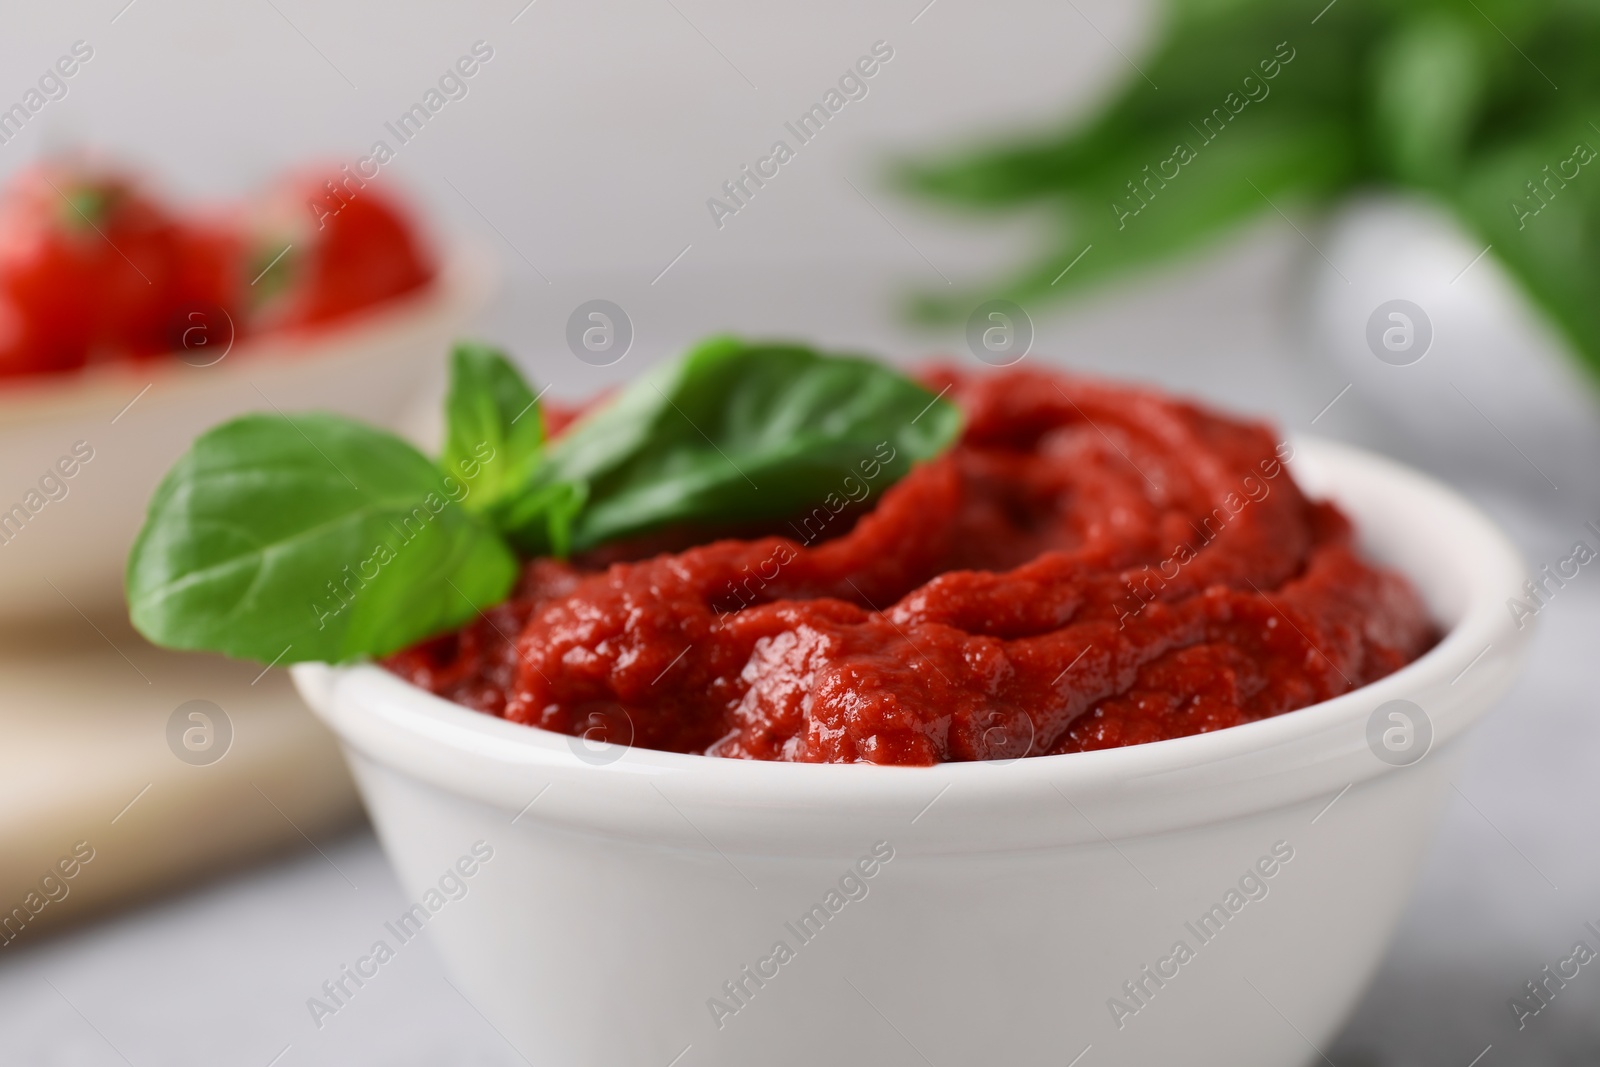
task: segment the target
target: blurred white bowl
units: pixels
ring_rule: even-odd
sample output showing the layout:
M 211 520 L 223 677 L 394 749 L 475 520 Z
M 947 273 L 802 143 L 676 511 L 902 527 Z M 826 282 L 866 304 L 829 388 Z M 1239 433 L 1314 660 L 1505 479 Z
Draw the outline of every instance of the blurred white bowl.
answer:
M 375 932 L 392 950 L 426 924 L 464 994 L 528 1060 L 588 1067 L 645 1064 L 926 1067 L 927 1063 L 1033 1065 L 1094 1064 L 1277 1067 L 1314 1061 L 1376 968 L 1464 751 L 1460 736 L 1506 691 L 1519 667 L 1526 635 L 1511 629 L 1504 603 L 1524 578 L 1517 552 L 1483 515 L 1448 488 L 1392 463 L 1339 445 L 1306 441 L 1293 467 L 1302 486 L 1339 501 L 1363 530 L 1366 551 L 1410 575 L 1448 635 L 1422 659 L 1381 681 L 1314 707 L 1215 733 L 1101 752 L 913 768 L 748 762 L 603 746 L 482 715 L 437 698 L 374 666 L 296 666 L 301 693 L 339 735 L 381 839 L 416 907 Z M 1272 850 L 1294 856 L 1243 891 L 1266 894 L 1235 909 L 1226 896 Z M 1410 754 L 1390 752 L 1393 700 L 1414 701 Z M 840 879 L 875 848 L 894 857 L 847 886 Z M 1218 905 L 1226 909 L 1215 936 L 1202 940 L 1191 928 Z M 795 926 L 817 906 L 821 933 L 799 937 Z M 1196 958 L 1162 965 L 1182 939 Z M 368 977 L 380 965 L 367 956 L 347 962 Z M 771 963 L 779 940 L 796 958 Z
M 1468 234 L 1447 211 L 1424 199 L 1376 194 L 1350 203 L 1335 216 L 1321 244 L 1327 259 L 1309 258 L 1314 272 L 1309 309 L 1315 344 L 1418 457 L 1451 474 L 1531 489 L 1533 497 L 1547 503 L 1556 487 L 1592 482 L 1593 457 L 1600 452 L 1600 410 L 1593 381 L 1483 242 Z
M 181 358 L 94 367 L 81 374 L 0 385 L 0 624 L 15 624 L 46 615 L 111 610 L 121 603 L 125 557 L 159 480 L 197 434 L 216 424 L 247 411 L 332 410 L 382 425 L 392 424 L 422 382 L 442 372 L 447 345 L 485 300 L 493 280 L 488 258 L 470 249 L 457 249 L 443 261 L 436 282 L 425 289 L 304 337 L 263 336 L 227 349 L 225 328 L 207 345 L 197 344 Z

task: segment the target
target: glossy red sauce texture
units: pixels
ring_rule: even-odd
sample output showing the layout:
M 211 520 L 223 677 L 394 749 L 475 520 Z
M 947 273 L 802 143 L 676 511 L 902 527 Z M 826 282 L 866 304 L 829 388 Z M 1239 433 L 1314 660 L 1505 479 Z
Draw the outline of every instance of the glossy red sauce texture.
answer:
M 1438 634 L 1406 579 L 1360 558 L 1349 523 L 1333 505 L 1306 499 L 1283 466 L 1290 452 L 1266 425 L 1231 418 L 1149 390 L 1037 370 L 968 377 L 937 370 L 924 377 L 963 407 L 968 419 L 959 445 L 886 489 L 873 482 L 880 458 L 867 454 L 836 496 L 771 536 L 724 540 L 616 563 L 604 558 L 530 562 L 513 599 L 463 630 L 404 651 L 387 662 L 400 675 L 451 700 L 521 723 L 649 748 L 751 759 L 927 765 L 1123 746 L 1217 730 L 1304 707 L 1384 677 L 1428 650 Z

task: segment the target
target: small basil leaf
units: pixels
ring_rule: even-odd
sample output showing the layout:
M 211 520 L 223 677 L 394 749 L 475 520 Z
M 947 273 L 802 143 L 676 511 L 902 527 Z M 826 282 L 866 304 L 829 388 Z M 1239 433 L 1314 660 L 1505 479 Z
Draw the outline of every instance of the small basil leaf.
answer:
M 505 598 L 519 569 L 516 559 L 494 529 L 464 508 L 439 470 L 410 445 L 384 432 L 336 416 L 311 414 L 298 416 L 248 415 L 223 424 L 200 436 L 159 485 L 129 559 L 126 586 L 132 622 L 150 640 L 166 647 L 209 650 L 264 662 L 338 661 L 365 654 L 382 655 L 470 620 L 479 608 Z
M 482 512 L 526 484 L 540 458 L 544 435 L 542 416 L 534 393 L 504 353 L 483 344 L 460 342 L 452 349 L 449 388 L 445 404 L 446 426 L 440 465 L 446 473 L 468 485 L 470 492 L 463 502 L 468 510 Z
M 805 347 L 715 338 L 642 378 L 552 443 L 534 487 L 565 486 L 539 506 L 508 515 L 502 526 L 517 545 L 530 553 L 549 552 L 568 521 L 550 514 L 554 505 L 577 509 L 570 521 L 571 547 L 581 550 L 605 541 L 679 523 L 716 523 L 791 517 L 835 495 L 844 500 L 865 483 L 876 493 L 904 475 L 914 463 L 937 455 L 954 439 L 961 425 L 960 410 L 894 370 L 864 358 L 821 354 Z

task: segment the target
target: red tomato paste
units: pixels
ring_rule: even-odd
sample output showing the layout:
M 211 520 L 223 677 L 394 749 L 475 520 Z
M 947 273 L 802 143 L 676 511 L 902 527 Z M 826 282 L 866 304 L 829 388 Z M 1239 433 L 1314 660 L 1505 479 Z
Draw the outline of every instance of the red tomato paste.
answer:
M 1291 451 L 1269 429 L 1144 389 L 1040 371 L 1014 370 L 974 378 L 939 370 L 925 376 L 962 406 L 968 420 L 958 445 L 886 489 L 874 483 L 884 456 L 866 455 L 836 494 L 771 535 L 722 540 L 644 557 L 532 561 L 512 599 L 471 626 L 393 656 L 388 665 L 405 678 L 462 704 L 521 723 L 649 748 L 750 759 L 926 765 L 944 761 L 999 759 L 1137 744 L 1221 729 L 1304 707 L 1384 677 L 1428 650 L 1438 635 L 1407 580 L 1360 558 L 1350 524 L 1332 504 L 1306 499 L 1283 465 Z

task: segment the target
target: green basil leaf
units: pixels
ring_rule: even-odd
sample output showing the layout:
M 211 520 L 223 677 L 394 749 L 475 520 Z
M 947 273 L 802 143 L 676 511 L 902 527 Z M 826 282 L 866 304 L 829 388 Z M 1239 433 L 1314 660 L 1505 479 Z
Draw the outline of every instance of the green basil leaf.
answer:
M 1244 122 L 1246 115 L 1208 141 L 1193 129 L 1173 133 L 1170 140 L 1144 142 L 1122 155 L 1110 157 L 1080 179 L 1072 196 L 1063 200 L 1062 239 L 1050 255 L 996 286 L 979 292 L 929 293 L 913 304 L 913 315 L 932 321 L 960 320 L 980 300 L 997 294 L 1025 304 L 1061 295 L 1204 246 L 1246 219 L 1328 199 L 1343 187 L 1359 164 L 1353 132 L 1328 121 L 1294 121 L 1268 113 L 1255 122 Z M 1144 177 L 1136 192 L 1129 189 L 1128 175 Z M 1151 164 L 1148 176 L 1139 169 Z
M 1250 101 L 1237 120 L 1248 125 L 1265 113 L 1283 119 L 1345 117 L 1361 103 L 1362 50 L 1372 18 L 1361 10 L 1346 15 L 1344 4 L 1307 35 L 1308 14 L 1280 1 L 1168 3 L 1167 25 L 1152 55 L 1135 57 L 1121 87 L 1096 113 L 1037 133 L 1013 134 L 999 143 L 974 145 L 939 158 L 901 162 L 893 170 L 901 185 L 914 193 L 970 209 L 998 211 L 1032 202 L 1080 196 L 1102 181 L 1106 162 L 1118 162 L 1113 188 L 1144 179 L 1143 167 L 1168 158 L 1175 143 L 1195 138 L 1197 127 L 1232 101 Z M 1240 185 L 1249 174 L 1235 173 Z
M 1034 204 L 1056 208 L 1064 221 L 1052 253 L 1001 286 L 953 299 L 947 290 L 925 296 L 913 310 L 926 319 L 956 319 L 985 296 L 1048 297 L 1118 271 L 1171 257 L 1264 211 L 1265 198 L 1231 192 L 1253 184 L 1271 196 L 1326 202 L 1369 184 L 1423 190 L 1450 202 L 1566 331 L 1590 366 L 1600 370 L 1600 312 L 1593 311 L 1600 259 L 1600 224 L 1586 178 L 1568 190 L 1575 152 L 1600 114 L 1600 6 L 1590 0 L 1445 0 L 1423 3 L 1364 0 L 1294 3 L 1277 0 L 1166 0 L 1166 21 L 1148 54 L 1130 56 L 1122 87 L 1094 112 L 1059 127 L 899 167 L 900 183 L 913 192 L 970 210 L 1003 211 Z M 1211 172 L 1205 180 L 1163 190 L 1125 233 L 1094 211 L 1149 181 L 1146 168 L 1218 113 L 1219 105 L 1242 113 L 1222 137 L 1231 142 L 1265 138 L 1277 142 L 1210 148 Z M 1540 202 L 1529 181 L 1560 193 L 1535 227 L 1523 223 Z M 1297 131 L 1305 159 L 1297 162 L 1277 150 L 1294 145 Z M 1546 169 L 1561 164 L 1569 177 L 1549 179 Z M 1254 130 L 1269 118 L 1280 130 Z M 1557 128 L 1555 141 L 1534 145 Z M 1091 245 L 1082 263 L 1063 273 Z
M 574 525 L 589 497 L 589 485 L 585 482 L 549 482 L 532 489 L 513 501 L 511 507 L 502 510 L 496 515 L 499 527 L 512 532 L 512 540 L 531 554 L 547 554 L 562 558 L 567 557 L 573 549 Z
M 440 465 L 446 473 L 461 480 L 471 490 L 463 503 L 470 511 L 483 512 L 525 485 L 541 457 L 544 434 L 542 417 L 536 397 L 518 371 L 502 352 L 480 343 L 459 342 L 451 352 L 449 388 L 445 404 L 446 426 Z
M 133 623 L 149 640 L 166 647 L 209 650 L 263 662 L 340 661 L 363 654 L 382 655 L 461 624 L 507 595 L 518 571 L 518 561 L 494 529 L 462 506 L 462 490 L 409 444 L 385 432 L 328 414 L 250 415 L 227 422 L 200 436 L 159 485 L 129 559 L 126 588 Z
M 1409 20 L 1376 47 L 1373 62 L 1372 116 L 1376 146 L 1388 168 L 1400 179 L 1421 186 L 1437 186 L 1455 174 L 1473 131 L 1488 79 L 1481 35 L 1464 23 L 1473 12 L 1425 11 Z
M 958 434 L 962 418 L 956 407 L 892 369 L 864 358 L 821 354 L 801 346 L 714 338 L 640 379 L 551 444 L 530 496 L 498 517 L 516 545 L 531 553 L 549 553 L 564 536 L 575 550 L 672 524 L 790 518 L 836 494 L 843 498 L 865 479 L 877 491 L 903 476 L 914 463 L 938 455 Z
M 1585 110 L 1573 110 L 1554 117 L 1473 162 L 1450 198 L 1451 206 L 1517 280 L 1533 302 L 1552 317 L 1590 372 L 1600 376 L 1600 237 L 1600 137 Z

